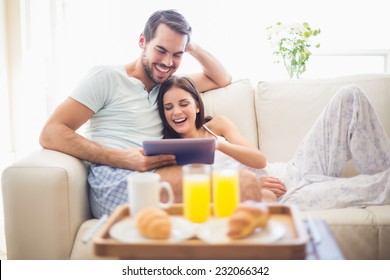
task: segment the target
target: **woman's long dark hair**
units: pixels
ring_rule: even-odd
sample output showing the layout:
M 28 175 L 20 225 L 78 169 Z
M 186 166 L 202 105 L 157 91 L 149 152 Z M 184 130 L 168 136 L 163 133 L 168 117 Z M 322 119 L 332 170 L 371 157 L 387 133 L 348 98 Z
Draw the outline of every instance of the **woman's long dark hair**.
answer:
M 163 83 L 160 87 L 158 99 L 158 104 L 159 112 L 161 119 L 163 123 L 163 134 L 164 138 L 182 138 L 181 135 L 176 132 L 168 123 L 165 116 L 164 111 L 164 105 L 163 101 L 165 93 L 172 88 L 176 87 L 184 90 L 191 94 L 191 95 L 198 107 L 199 111 L 196 116 L 195 124 L 197 129 L 201 127 L 203 124 L 211 119 L 209 117 L 205 119 L 204 112 L 204 107 L 202 99 L 195 86 L 195 85 L 191 79 L 186 77 L 171 76 L 168 80 Z

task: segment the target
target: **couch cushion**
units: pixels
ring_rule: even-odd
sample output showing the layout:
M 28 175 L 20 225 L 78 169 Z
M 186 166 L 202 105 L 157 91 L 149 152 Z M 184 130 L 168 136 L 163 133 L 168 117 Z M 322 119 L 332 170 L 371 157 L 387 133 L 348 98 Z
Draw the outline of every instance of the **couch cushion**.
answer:
M 341 209 L 332 209 L 316 211 L 303 212 L 303 216 L 309 215 L 314 218 L 323 219 L 326 221 L 330 228 L 344 254 L 347 259 L 390 259 L 390 247 L 387 245 L 390 244 L 390 205 L 372 206 L 364 208 L 358 208 L 352 207 Z
M 89 231 L 93 229 L 98 222 L 98 219 L 92 219 L 85 221 L 81 226 L 78 232 L 74 243 L 72 252 L 70 258 L 70 259 L 77 260 L 89 260 L 110 259 L 114 259 L 116 258 L 111 258 L 107 257 L 107 258 L 96 256 L 94 252 L 93 241 L 93 239 L 92 239 L 85 243 L 83 240 L 83 238 Z
M 278 161 L 286 161 L 291 158 L 304 136 L 336 91 L 343 86 L 347 84 L 354 84 L 360 87 L 364 90 L 371 101 L 381 120 L 388 135 L 390 135 L 390 110 L 388 109 L 390 105 L 390 74 L 364 74 L 327 79 L 270 81 L 258 83 L 255 99 L 258 127 L 259 125 L 259 144 L 261 149 L 265 154 L 269 162 Z
M 62 153 L 50 150 L 40 149 L 9 166 L 2 174 L 2 185 L 5 229 L 8 259 L 68 259 L 70 255 L 77 231 L 82 223 L 91 216 L 89 208 L 88 193 L 86 186 L 87 176 L 86 164 L 78 159 Z
M 254 89 L 252 84 L 247 78 L 242 80 L 238 80 L 226 87 L 206 92 L 201 95 L 204 102 L 206 115 L 212 116 L 221 115 L 227 116 L 239 129 L 244 136 L 252 143 L 258 147 L 258 142 L 256 118 L 254 102 Z

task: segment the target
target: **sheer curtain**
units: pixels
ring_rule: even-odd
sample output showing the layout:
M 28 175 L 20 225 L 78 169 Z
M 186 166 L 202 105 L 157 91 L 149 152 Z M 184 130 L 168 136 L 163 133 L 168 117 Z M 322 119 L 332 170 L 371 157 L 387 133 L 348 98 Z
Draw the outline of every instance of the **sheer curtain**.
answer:
M 1 157 L 0 162 L 0 172 L 10 160 L 11 140 L 10 136 L 11 132 L 10 121 L 10 105 L 8 92 L 8 85 L 7 64 L 8 66 L 7 53 L 6 34 L 5 7 L 3 0 L 0 3 L 0 123 L 2 143 L 0 146 L 0 153 Z
M 186 16 L 193 28 L 193 39 L 218 57 L 233 74 L 234 79 L 249 78 L 254 83 L 260 80 L 280 78 L 287 78 L 287 74 L 281 65 L 273 63 L 272 51 L 267 43 L 265 28 L 279 21 L 286 23 L 308 21 L 313 28 L 321 28 L 321 50 L 355 50 L 390 49 L 389 23 L 385 0 L 355 1 L 350 0 L 342 1 L 331 0 L 319 3 L 309 0 L 281 1 L 227 0 L 193 1 L 171 0 L 162 1 L 154 0 L 132 1 L 120 0 L 1 0 L 11 5 L 19 4 L 18 17 L 20 28 L 16 30 L 20 35 L 20 61 L 14 59 L 10 63 L 20 65 L 20 70 L 8 66 L 8 79 L 4 69 L 0 67 L 1 113 L 1 125 L 9 144 L 3 148 L 22 154 L 37 149 L 39 132 L 47 117 L 61 101 L 65 99 L 90 67 L 99 64 L 125 64 L 137 58 L 140 52 L 137 41 L 145 22 L 151 13 L 159 9 L 175 8 Z M 340 73 L 335 73 L 332 68 L 340 69 L 341 65 L 328 65 L 325 70 L 322 63 L 313 63 L 313 69 L 309 62 L 307 78 L 314 74 L 318 77 L 335 74 L 349 74 L 366 68 L 368 72 L 377 71 L 375 66 L 368 68 L 364 65 L 355 66 Z M 198 65 L 188 55 L 181 68 L 182 73 L 198 71 Z M 3 28 L 7 29 L 10 39 L 10 25 L 1 25 L 1 29 L 3 42 Z M 8 17 L 8 23 L 17 20 Z M 2 92 L 10 92 L 9 99 L 7 94 Z M 5 53 L 2 47 L 0 52 Z

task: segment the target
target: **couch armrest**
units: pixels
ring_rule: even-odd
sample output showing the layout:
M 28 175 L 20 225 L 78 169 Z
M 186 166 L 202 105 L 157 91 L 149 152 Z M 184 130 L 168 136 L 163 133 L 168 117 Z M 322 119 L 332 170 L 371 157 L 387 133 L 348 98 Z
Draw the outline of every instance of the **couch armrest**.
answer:
M 13 164 L 4 170 L 2 177 L 2 185 L 7 253 L 8 259 L 69 259 L 77 232 L 81 224 L 91 217 L 88 198 L 87 181 L 87 165 L 82 161 L 71 156 L 58 152 L 42 149 Z

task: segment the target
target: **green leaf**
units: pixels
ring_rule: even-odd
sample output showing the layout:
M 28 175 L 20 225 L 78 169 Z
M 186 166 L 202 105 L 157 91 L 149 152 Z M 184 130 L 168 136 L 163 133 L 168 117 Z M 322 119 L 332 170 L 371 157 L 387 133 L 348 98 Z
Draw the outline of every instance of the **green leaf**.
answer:
M 311 33 L 308 31 L 307 31 L 303 33 L 304 38 L 306 38 L 306 39 L 310 37 Z

